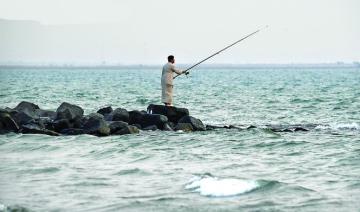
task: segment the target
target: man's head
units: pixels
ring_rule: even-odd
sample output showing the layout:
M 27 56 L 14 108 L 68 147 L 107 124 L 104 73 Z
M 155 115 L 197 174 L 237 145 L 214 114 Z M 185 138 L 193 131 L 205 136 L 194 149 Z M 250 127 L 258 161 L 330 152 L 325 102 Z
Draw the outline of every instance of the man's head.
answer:
M 173 63 L 175 63 L 175 59 L 173 55 L 169 55 L 168 58 L 168 62 Z

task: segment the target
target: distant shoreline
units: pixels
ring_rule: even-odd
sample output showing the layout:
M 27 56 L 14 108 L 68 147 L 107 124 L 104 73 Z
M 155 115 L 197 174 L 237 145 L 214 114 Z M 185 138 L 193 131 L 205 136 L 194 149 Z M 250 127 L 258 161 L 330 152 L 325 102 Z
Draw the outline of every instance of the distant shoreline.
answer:
M 360 63 L 356 62 L 352 63 L 299 63 L 277 64 L 204 64 L 199 66 L 198 68 L 213 68 L 217 69 L 220 68 L 232 68 L 236 69 L 241 68 L 360 68 Z M 139 64 L 129 65 L 105 65 L 107 64 L 99 65 L 84 65 L 56 64 L 55 65 L 43 64 L 0 64 L 0 68 L 55 68 L 78 69 L 86 68 L 93 69 L 100 69 L 104 68 L 109 69 L 140 69 L 138 68 L 145 69 L 150 69 L 159 68 L 163 65 L 143 65 Z M 177 66 L 181 68 L 185 68 L 191 66 L 191 64 L 177 64 Z

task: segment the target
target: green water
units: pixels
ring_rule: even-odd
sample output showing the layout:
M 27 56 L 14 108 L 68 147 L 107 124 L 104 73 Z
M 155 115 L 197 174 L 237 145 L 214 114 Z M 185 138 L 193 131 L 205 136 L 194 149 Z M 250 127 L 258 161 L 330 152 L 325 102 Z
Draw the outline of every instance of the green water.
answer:
M 188 108 L 191 114 L 207 124 L 224 125 L 253 125 L 259 128 L 239 131 L 222 129 L 213 131 L 186 133 L 179 132 L 143 131 L 138 135 L 113 136 L 100 138 L 88 135 L 53 137 L 44 135 L 0 134 L 0 211 L 10 207 L 20 207 L 35 211 L 334 211 L 360 211 L 360 185 L 360 68 L 333 69 L 317 68 L 268 68 L 259 69 L 196 69 L 189 78 L 177 78 L 175 88 L 175 105 Z M 36 103 L 42 108 L 55 110 L 64 100 L 84 107 L 86 115 L 104 106 L 122 107 L 130 110 L 145 110 L 149 103 L 160 103 L 160 69 L 120 69 L 0 68 L 0 107 L 15 107 L 19 102 L 24 100 Z M 315 124 L 320 126 L 307 132 L 275 133 L 261 127 L 269 124 Z

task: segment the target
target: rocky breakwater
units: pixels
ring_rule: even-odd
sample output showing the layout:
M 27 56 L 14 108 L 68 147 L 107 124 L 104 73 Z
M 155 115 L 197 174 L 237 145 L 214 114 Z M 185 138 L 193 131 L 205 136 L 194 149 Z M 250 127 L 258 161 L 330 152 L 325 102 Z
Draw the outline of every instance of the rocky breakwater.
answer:
M 23 101 L 14 108 L 10 108 L 0 109 L 0 134 L 12 132 L 27 134 L 44 134 L 53 136 L 66 135 L 71 135 L 88 134 L 98 136 L 121 135 L 139 133 L 140 130 L 153 130 L 176 131 L 180 130 L 188 132 L 191 131 L 204 131 L 206 128 L 202 121 L 189 115 L 189 111 L 185 108 L 169 107 L 158 105 L 149 105 L 146 112 L 137 110 L 129 111 L 123 108 L 117 108 L 107 107 L 99 109 L 96 113 L 91 113 L 84 116 L 84 110 L 79 106 L 64 102 L 54 111 L 41 109 L 39 106 L 33 103 Z

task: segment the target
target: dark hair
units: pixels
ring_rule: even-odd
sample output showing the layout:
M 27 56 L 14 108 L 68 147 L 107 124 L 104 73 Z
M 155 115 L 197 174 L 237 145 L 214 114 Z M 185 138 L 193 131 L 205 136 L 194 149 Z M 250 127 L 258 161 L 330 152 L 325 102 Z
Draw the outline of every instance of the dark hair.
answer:
M 172 61 L 173 59 L 174 61 L 174 56 L 173 55 L 169 55 L 168 58 L 168 62 Z

